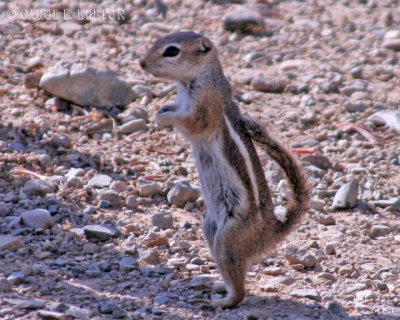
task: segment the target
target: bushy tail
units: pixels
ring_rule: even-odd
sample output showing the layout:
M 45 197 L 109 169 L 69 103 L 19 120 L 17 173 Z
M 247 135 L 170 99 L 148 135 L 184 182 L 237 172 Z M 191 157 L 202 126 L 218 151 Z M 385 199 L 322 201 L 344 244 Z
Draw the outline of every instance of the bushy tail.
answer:
M 304 172 L 300 164 L 283 145 L 273 138 L 261 124 L 251 119 L 244 119 L 244 128 L 255 142 L 263 146 L 263 148 L 273 160 L 277 162 L 281 166 L 285 173 L 289 182 L 291 190 L 291 198 L 288 203 L 286 217 L 285 221 L 276 220 L 276 232 L 278 236 L 285 236 L 299 221 L 303 214 L 308 208 L 310 196 L 310 189 Z

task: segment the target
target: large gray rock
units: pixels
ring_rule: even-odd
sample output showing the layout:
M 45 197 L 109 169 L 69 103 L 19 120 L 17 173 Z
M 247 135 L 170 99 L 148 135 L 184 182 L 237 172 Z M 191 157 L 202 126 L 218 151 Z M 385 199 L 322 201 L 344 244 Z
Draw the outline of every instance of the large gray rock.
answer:
M 84 64 L 78 63 L 72 64 L 63 62 L 57 65 L 53 68 L 47 71 L 42 77 L 39 86 L 53 95 L 83 106 L 105 107 L 124 106 L 130 103 L 136 97 L 128 83 L 118 78 L 114 72 L 107 70 L 97 70 Z
M 182 180 L 177 182 L 173 188 L 168 192 L 167 197 L 168 202 L 172 204 L 172 205 L 181 206 L 185 205 L 186 202 L 193 202 L 197 200 L 200 195 L 200 190 L 196 188 L 191 187 L 189 181 L 185 180 Z
M 357 205 L 358 185 L 358 180 L 356 179 L 352 179 L 352 180 L 348 182 L 339 188 L 339 189 L 336 193 L 333 202 L 333 208 L 336 209 L 349 209 L 353 208 Z
M 49 193 L 51 193 L 55 192 L 55 185 L 49 182 L 39 179 L 35 179 L 31 180 L 28 180 L 23 187 L 23 192 L 27 194 L 28 195 L 38 195 L 43 196 Z
M 29 210 L 22 213 L 21 216 L 22 219 L 24 224 L 28 227 L 40 229 L 44 229 L 53 226 L 54 222 L 48 210 L 42 209 L 35 209 L 33 210 Z
M 7 235 L 0 235 L 0 250 L 16 250 L 24 246 L 24 244 L 20 238 L 15 236 Z

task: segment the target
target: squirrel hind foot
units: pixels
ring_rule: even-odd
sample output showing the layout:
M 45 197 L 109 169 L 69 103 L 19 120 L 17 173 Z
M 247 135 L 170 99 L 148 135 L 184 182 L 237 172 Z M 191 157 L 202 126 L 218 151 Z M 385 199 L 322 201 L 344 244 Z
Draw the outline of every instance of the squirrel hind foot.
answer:
M 211 302 L 211 305 L 215 307 L 220 307 L 224 309 L 227 308 L 231 308 L 237 306 L 243 299 L 245 295 L 244 293 L 242 294 L 230 294 L 225 298 L 217 300 Z

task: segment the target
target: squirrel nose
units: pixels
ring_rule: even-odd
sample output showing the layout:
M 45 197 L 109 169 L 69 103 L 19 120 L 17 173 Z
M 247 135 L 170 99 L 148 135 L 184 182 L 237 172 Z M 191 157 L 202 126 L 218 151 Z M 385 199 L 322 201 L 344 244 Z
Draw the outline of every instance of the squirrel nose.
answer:
M 142 69 L 145 69 L 146 65 L 144 58 L 143 60 L 142 58 L 139 62 L 140 65 Z

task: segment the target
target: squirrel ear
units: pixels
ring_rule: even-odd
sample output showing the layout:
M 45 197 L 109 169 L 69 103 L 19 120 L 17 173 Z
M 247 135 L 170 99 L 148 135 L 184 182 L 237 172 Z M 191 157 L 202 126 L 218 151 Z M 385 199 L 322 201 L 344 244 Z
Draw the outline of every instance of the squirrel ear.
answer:
M 211 41 L 207 38 L 205 37 L 201 39 L 201 41 L 199 49 L 200 52 L 205 54 L 205 53 L 209 52 L 212 48 L 212 46 Z

